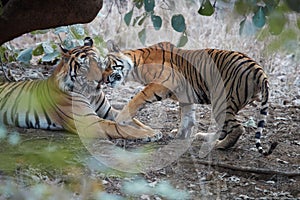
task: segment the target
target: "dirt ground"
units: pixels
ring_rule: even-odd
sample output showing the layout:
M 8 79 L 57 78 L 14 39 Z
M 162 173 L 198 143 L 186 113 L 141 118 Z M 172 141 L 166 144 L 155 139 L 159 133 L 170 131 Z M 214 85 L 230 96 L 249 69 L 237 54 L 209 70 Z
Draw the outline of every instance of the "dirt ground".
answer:
M 90 173 L 83 173 L 93 180 L 100 182 L 100 188 L 109 194 L 113 194 L 130 199 L 182 199 L 172 197 L 149 194 L 130 195 L 124 191 L 124 180 L 134 183 L 135 178 L 142 178 L 151 186 L 167 180 L 175 188 L 188 194 L 184 199 L 300 199 L 300 101 L 298 80 L 300 72 L 291 74 L 280 74 L 274 73 L 270 75 L 271 85 L 271 94 L 268 121 L 262 137 L 263 146 L 268 147 L 272 141 L 277 141 L 279 144 L 272 154 L 267 157 L 262 156 L 256 151 L 254 137 L 255 129 L 246 124 L 253 118 L 255 122 L 259 108 L 255 106 L 248 106 L 239 113 L 239 118 L 246 128 L 246 132 L 232 149 L 225 151 L 213 150 L 208 154 L 203 156 L 199 154 L 203 143 L 202 139 L 196 138 L 185 153 L 169 165 L 159 170 L 136 174 L 126 174 L 125 177 L 109 173 L 104 175 L 98 171 L 82 169 Z M 153 128 L 161 131 L 164 135 L 162 139 L 155 143 L 160 147 L 169 143 L 172 139 L 167 135 L 179 127 L 179 110 L 178 103 L 170 100 L 163 101 L 148 105 L 138 113 L 137 118 Z M 28 186 L 33 183 L 50 183 L 59 186 L 68 185 L 69 180 L 77 174 L 72 170 L 57 173 L 57 168 L 51 178 L 46 174 L 43 179 L 35 174 L 37 169 L 43 175 L 43 169 L 29 167 L 29 172 L 27 171 L 27 180 L 30 179 Z M 121 109 L 142 86 L 135 83 L 127 83 L 116 90 L 104 87 L 104 90 L 114 107 Z M 197 119 L 196 132 L 209 132 L 214 129 L 209 105 L 197 105 Z M 21 133 L 22 137 L 27 137 L 29 133 L 32 140 L 37 135 L 50 141 L 55 140 L 79 140 L 66 133 L 56 134 L 46 131 L 9 128 L 9 132 L 16 130 Z M 29 78 L 35 76 L 47 76 L 53 67 L 47 66 L 36 68 L 27 68 L 21 77 Z M 127 142 L 124 148 L 132 149 L 145 145 L 138 142 Z M 14 179 L 20 179 L 20 175 L 17 170 L 10 175 Z M 83 151 L 84 147 L 72 147 L 76 151 Z M 7 179 L 6 171 L 1 170 L 3 175 Z M 1 153 L 5 154 L 6 150 L 2 148 Z M 81 196 L 79 191 L 75 196 Z M 77 178 L 75 184 L 80 182 Z M 21 69 L 15 68 L 15 72 Z M 293 80 L 292 84 L 287 82 Z M 69 145 L 63 148 L 70 148 Z M 0 199 L 5 198 L 0 195 Z
M 190 148 L 177 160 L 170 165 L 161 170 L 149 173 L 144 177 L 151 182 L 155 180 L 168 179 L 175 186 L 189 192 L 191 199 L 300 199 L 300 127 L 300 113 L 299 96 L 289 99 L 286 94 L 273 100 L 271 96 L 268 120 L 262 139 L 264 147 L 269 147 L 271 142 L 277 141 L 279 144 L 271 156 L 266 157 L 259 155 L 255 148 L 255 143 L 254 139 L 255 129 L 251 127 L 246 127 L 246 132 L 232 149 L 225 151 L 214 150 L 204 158 L 199 158 L 199 154 L 203 141 L 198 139 L 194 140 Z M 178 104 L 170 100 L 167 100 L 148 105 L 139 113 L 137 118 L 154 128 L 160 129 L 163 133 L 167 134 L 178 127 L 179 123 L 179 111 Z M 204 105 L 197 105 L 197 119 L 199 124 L 197 128 L 199 132 L 208 132 L 211 125 L 211 117 L 210 106 Z M 258 111 L 258 107 L 248 106 L 239 113 L 239 119 L 243 122 L 247 122 L 252 116 L 255 121 Z M 117 96 L 126 97 L 131 90 L 134 91 L 137 86 L 127 87 L 114 91 L 114 101 Z M 281 102 L 273 102 L 281 98 Z M 126 83 L 129 85 L 134 83 Z

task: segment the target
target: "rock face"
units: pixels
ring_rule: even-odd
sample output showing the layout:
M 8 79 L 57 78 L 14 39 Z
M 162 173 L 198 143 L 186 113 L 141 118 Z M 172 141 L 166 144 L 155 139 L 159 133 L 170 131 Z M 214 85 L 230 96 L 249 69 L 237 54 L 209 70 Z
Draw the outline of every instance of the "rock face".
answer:
M 92 21 L 96 16 L 103 4 L 103 0 L 88 0 L 84 1 L 78 0 L 45 0 L 41 1 L 29 0 L 0 0 L 0 45 L 4 44 L 3 43 L 30 31 L 50 28 L 78 23 L 86 23 Z

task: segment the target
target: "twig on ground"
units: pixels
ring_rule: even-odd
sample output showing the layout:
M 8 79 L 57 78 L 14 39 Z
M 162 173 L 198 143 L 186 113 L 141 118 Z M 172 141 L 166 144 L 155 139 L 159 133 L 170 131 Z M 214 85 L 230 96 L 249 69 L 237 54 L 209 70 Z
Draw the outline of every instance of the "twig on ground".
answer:
M 206 165 L 214 167 L 218 167 L 232 170 L 236 171 L 252 173 L 260 174 L 279 175 L 290 177 L 293 177 L 300 176 L 300 172 L 288 172 L 276 170 L 261 168 L 249 167 L 239 166 L 235 166 L 220 162 L 209 161 L 201 160 L 197 160 L 193 161 L 196 162 L 199 164 Z

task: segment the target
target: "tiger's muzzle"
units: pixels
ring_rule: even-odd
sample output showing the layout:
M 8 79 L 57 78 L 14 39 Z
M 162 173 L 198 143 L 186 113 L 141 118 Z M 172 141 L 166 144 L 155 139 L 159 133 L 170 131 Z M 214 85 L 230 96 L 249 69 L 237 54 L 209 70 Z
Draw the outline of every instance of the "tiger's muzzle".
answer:
M 101 82 L 102 83 L 109 85 L 110 87 L 114 87 L 120 84 L 121 82 L 122 84 L 123 79 L 123 75 L 118 72 L 114 72 L 107 76 L 103 76 L 103 78 Z

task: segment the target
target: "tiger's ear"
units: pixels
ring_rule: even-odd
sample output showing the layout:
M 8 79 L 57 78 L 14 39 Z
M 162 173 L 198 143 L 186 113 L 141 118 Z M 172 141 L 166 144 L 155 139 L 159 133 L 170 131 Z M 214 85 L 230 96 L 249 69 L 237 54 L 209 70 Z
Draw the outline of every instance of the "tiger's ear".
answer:
M 117 53 L 121 51 L 117 44 L 112 40 L 108 40 L 106 44 L 107 46 L 108 51 L 111 52 L 116 52 Z
M 93 41 L 91 37 L 85 37 L 84 40 L 84 46 L 88 46 L 92 47 L 93 45 Z

